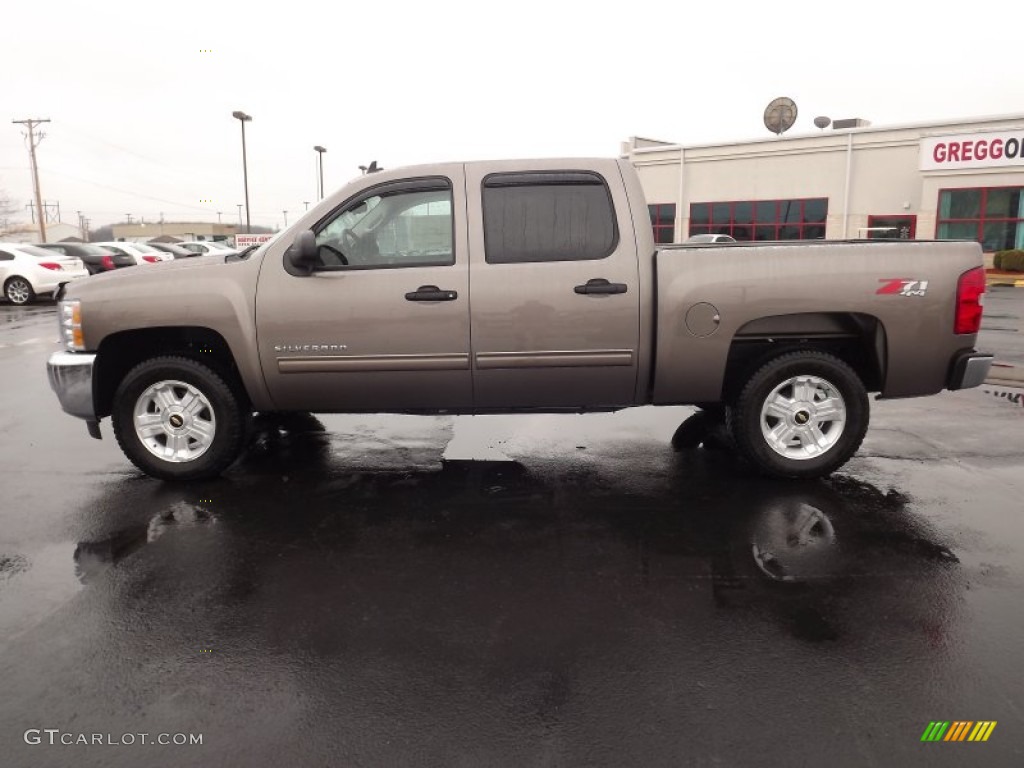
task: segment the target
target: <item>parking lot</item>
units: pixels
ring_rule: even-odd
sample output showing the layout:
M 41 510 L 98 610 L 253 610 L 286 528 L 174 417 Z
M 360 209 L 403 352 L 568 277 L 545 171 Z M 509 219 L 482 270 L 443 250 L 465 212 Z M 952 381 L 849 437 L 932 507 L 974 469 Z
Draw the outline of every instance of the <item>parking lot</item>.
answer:
M 55 307 L 45 303 L 23 308 L 0 304 L 0 373 L 6 402 L 0 412 L 0 681 L 0 763 L 13 766 L 348 765 L 1021 765 L 1024 761 L 1024 674 L 1019 651 L 1024 630 L 1024 389 L 994 385 L 922 399 L 873 402 L 873 427 L 855 460 L 826 482 L 790 483 L 761 480 L 719 453 L 674 454 L 668 440 L 691 408 L 642 409 L 584 416 L 465 417 L 321 416 L 264 424 L 241 462 L 221 480 L 183 485 L 150 480 L 127 464 L 104 422 L 102 442 L 89 439 L 83 423 L 62 413 L 46 381 L 44 359 L 56 346 Z M 1000 288 L 989 294 L 980 345 L 1010 364 L 1024 365 L 1024 289 Z M 931 721 L 997 721 L 986 743 L 921 743 Z M 202 744 L 153 744 L 159 735 L 198 735 Z M 98 733 L 104 743 L 76 743 Z

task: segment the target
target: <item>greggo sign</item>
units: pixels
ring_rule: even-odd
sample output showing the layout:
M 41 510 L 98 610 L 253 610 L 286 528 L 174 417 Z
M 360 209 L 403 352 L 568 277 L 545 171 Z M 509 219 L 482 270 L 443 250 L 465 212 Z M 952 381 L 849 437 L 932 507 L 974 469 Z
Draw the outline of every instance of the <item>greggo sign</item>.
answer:
M 921 140 L 920 151 L 920 170 L 949 170 L 1012 166 L 1018 166 L 1024 170 L 1024 130 L 1013 131 L 951 135 L 925 138 Z

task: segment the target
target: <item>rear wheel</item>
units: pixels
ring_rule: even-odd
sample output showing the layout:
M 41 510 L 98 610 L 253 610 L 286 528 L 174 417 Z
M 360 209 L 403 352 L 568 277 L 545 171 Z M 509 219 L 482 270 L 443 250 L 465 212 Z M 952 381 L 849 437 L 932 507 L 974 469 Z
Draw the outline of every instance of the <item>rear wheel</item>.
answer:
M 827 475 L 844 464 L 858 449 L 865 435 L 869 419 L 869 407 L 866 390 L 856 373 L 843 361 L 831 355 L 815 351 L 800 351 L 783 355 L 768 362 L 750 378 L 735 403 L 726 413 L 728 430 L 742 456 L 764 473 L 772 476 L 790 478 L 809 478 Z
M 218 374 L 204 364 L 182 357 L 159 357 L 141 363 L 127 374 L 116 391 L 111 415 L 116 438 L 126 456 L 146 474 L 162 479 L 196 479 L 218 475 L 236 459 L 244 445 L 247 411 Z
M 35 297 L 35 293 L 30 283 L 25 278 L 18 276 L 14 276 L 7 280 L 4 287 L 5 296 L 12 304 L 19 305 L 24 305 L 30 303 Z

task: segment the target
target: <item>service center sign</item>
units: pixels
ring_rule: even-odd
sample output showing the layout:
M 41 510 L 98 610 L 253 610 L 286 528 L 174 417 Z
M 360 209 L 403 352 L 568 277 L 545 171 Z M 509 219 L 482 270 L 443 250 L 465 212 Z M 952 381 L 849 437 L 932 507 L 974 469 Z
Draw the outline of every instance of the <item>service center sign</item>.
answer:
M 950 170 L 995 167 L 1018 165 L 1024 168 L 1024 130 L 1012 130 L 1014 131 L 952 135 L 926 138 L 921 140 L 920 151 L 920 170 Z
M 235 248 L 247 247 L 253 245 L 261 245 L 274 237 L 274 234 L 235 234 Z

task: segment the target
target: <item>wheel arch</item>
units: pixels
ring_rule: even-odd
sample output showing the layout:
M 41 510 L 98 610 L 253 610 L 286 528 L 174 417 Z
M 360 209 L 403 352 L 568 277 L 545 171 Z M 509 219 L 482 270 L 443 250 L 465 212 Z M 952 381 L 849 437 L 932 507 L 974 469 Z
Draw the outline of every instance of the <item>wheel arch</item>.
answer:
M 201 326 L 170 326 L 128 330 L 111 334 L 104 338 L 97 349 L 96 370 L 93 381 L 93 397 L 97 416 L 101 418 L 111 415 L 114 395 L 120 382 L 129 371 L 143 361 L 155 357 L 172 355 L 187 358 L 206 365 L 220 375 L 231 388 L 251 403 L 252 398 L 239 371 L 234 354 L 224 337 L 215 330 Z
M 884 389 L 887 366 L 887 337 L 884 324 L 874 315 L 850 312 L 813 312 L 766 316 L 749 321 L 739 328 L 730 343 L 722 389 L 722 401 L 731 403 L 739 394 L 747 380 L 769 360 L 794 351 L 815 350 L 831 354 L 848 364 L 857 374 L 869 392 L 878 392 Z

